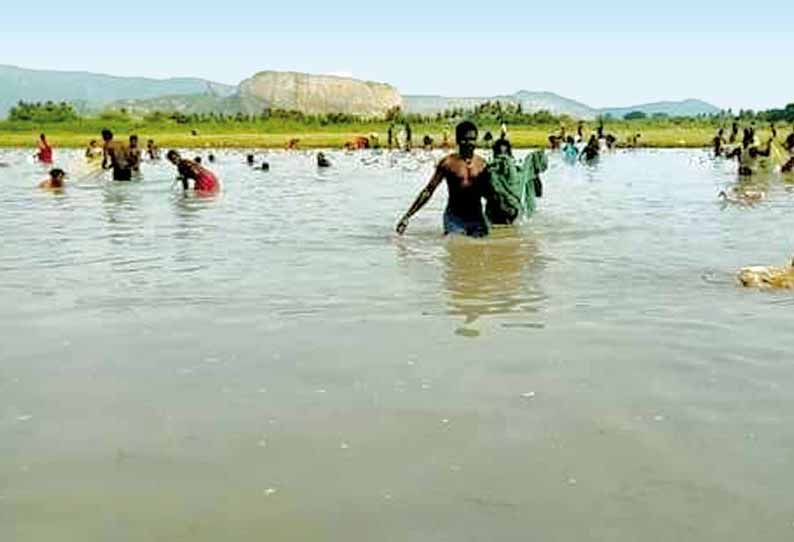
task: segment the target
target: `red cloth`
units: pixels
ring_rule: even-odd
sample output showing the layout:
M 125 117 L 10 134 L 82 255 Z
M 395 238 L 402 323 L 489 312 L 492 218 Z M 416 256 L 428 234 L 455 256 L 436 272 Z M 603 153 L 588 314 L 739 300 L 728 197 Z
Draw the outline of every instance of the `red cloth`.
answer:
M 40 162 L 47 163 L 52 163 L 52 159 L 53 153 L 52 149 L 48 144 L 44 143 L 39 145 L 38 159 Z
M 196 191 L 209 192 L 219 191 L 220 185 L 215 175 L 208 171 L 202 169 L 198 176 L 196 176 L 194 188 Z

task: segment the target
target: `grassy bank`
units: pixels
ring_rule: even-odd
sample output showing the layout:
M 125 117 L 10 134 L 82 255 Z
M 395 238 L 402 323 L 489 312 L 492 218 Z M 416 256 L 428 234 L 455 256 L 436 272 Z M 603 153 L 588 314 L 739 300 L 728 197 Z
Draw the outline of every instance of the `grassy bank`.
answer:
M 160 147 L 177 147 L 284 148 L 290 139 L 300 139 L 300 148 L 339 148 L 356 137 L 377 133 L 382 146 L 386 145 L 388 125 L 384 123 L 367 123 L 326 125 L 281 122 L 203 123 L 195 125 L 169 123 L 121 122 L 99 119 L 83 119 L 66 125 L 61 123 L 44 124 L 0 122 L 0 147 L 34 147 L 39 133 L 46 133 L 51 143 L 57 147 L 83 148 L 90 139 L 100 139 L 99 131 L 108 126 L 122 139 L 133 133 L 138 135 L 144 146 L 147 139 L 154 139 Z M 712 122 L 695 119 L 684 119 L 683 121 L 613 122 L 605 124 L 605 132 L 615 134 L 619 146 L 627 146 L 630 136 L 640 133 L 639 146 L 653 148 L 696 148 L 709 146 L 718 126 Z M 509 136 L 515 147 L 547 147 L 549 133 L 558 133 L 559 125 L 538 126 L 509 126 Z M 446 131 L 453 140 L 453 126 L 444 124 L 428 123 L 413 125 L 413 144 L 418 147 L 426 134 L 432 137 L 436 145 L 440 144 Z M 499 125 L 481 125 L 480 130 L 481 135 L 488 131 L 498 135 Z M 596 129 L 592 122 L 585 125 L 585 135 Z M 576 128 L 575 123 L 566 127 L 572 136 Z M 759 131 L 761 139 L 768 137 L 768 132 Z

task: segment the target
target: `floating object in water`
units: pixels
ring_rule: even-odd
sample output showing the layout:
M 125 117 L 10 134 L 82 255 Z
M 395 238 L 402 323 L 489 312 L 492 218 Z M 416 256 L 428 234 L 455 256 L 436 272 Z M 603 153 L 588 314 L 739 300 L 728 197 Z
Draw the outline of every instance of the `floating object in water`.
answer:
M 753 287 L 783 289 L 794 289 L 794 259 L 789 265 L 784 267 L 770 266 L 756 266 L 746 267 L 739 270 L 737 277 L 740 283 L 746 287 Z
M 719 198 L 726 202 L 744 205 L 752 205 L 765 199 L 766 195 L 763 191 L 740 189 L 734 187 L 727 191 L 723 190 L 718 195 Z

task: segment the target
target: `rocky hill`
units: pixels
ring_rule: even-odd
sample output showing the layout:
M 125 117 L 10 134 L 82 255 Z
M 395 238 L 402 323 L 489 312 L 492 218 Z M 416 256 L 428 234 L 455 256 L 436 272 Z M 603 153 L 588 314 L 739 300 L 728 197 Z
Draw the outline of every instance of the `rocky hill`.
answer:
M 287 72 L 263 71 L 239 84 L 238 95 L 243 111 L 247 113 L 257 113 L 266 108 L 296 110 L 311 114 L 334 113 L 343 113 L 362 116 L 382 116 L 392 107 L 403 107 L 402 99 L 397 89 L 387 84 L 364 81 L 344 77 Z

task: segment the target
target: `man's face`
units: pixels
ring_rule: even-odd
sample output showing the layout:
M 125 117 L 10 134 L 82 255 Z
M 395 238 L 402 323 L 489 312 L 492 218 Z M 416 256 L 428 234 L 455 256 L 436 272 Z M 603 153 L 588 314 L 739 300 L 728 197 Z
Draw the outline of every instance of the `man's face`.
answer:
M 463 134 L 458 143 L 461 149 L 465 151 L 472 151 L 476 148 L 477 134 L 477 130 L 469 130 Z

